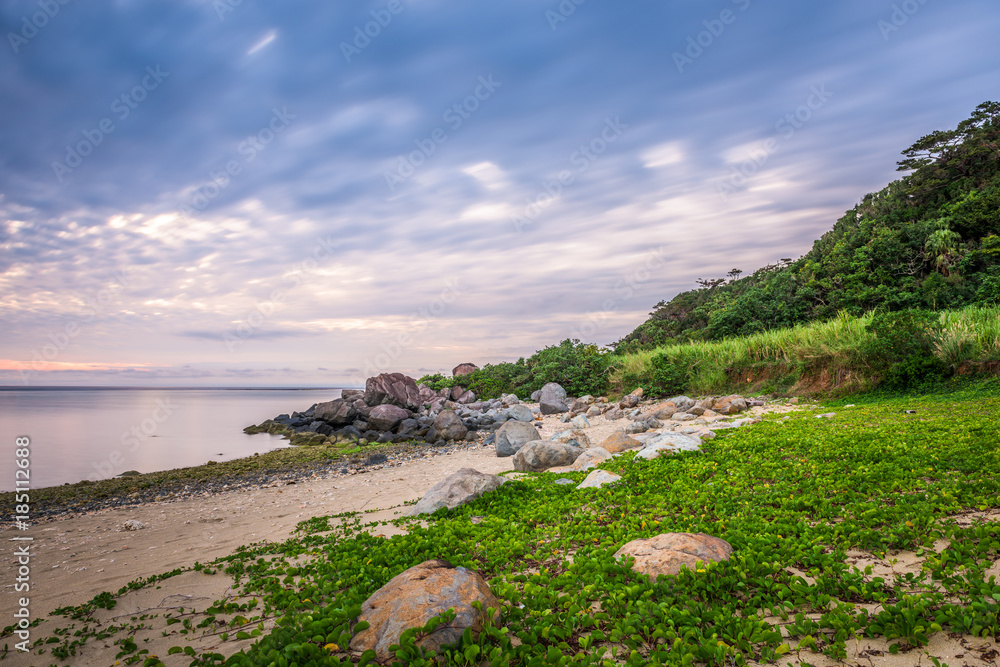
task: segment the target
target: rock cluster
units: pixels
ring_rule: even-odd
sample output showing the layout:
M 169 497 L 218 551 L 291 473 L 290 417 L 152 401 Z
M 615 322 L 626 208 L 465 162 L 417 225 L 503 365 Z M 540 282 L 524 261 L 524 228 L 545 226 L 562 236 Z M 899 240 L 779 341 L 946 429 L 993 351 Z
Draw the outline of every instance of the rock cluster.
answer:
M 327 443 L 382 443 L 420 440 L 440 446 L 449 442 L 475 439 L 480 431 L 495 430 L 509 420 L 515 420 L 530 427 L 535 415 L 513 395 L 487 401 L 478 401 L 473 391 L 457 386 L 436 391 L 398 372 L 367 378 L 365 390 L 343 390 L 341 398 L 317 404 L 302 412 L 280 415 L 259 425 L 248 427 L 244 432 L 288 435 L 294 445 L 317 445 Z

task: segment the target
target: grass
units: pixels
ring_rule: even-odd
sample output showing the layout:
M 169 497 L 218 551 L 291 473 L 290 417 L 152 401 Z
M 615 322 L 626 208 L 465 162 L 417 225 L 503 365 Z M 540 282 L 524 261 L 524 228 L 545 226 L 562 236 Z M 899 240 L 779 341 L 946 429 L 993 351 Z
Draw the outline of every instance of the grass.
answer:
M 658 364 L 669 363 L 687 368 L 686 390 L 694 395 L 749 391 L 805 393 L 846 393 L 867 391 L 878 385 L 879 377 L 870 372 L 871 361 L 861 351 L 875 339 L 866 329 L 874 317 L 873 312 L 856 318 L 842 312 L 838 317 L 828 321 L 763 332 L 750 336 L 716 341 L 664 346 L 615 358 L 610 383 L 615 392 L 625 393 L 650 381 Z M 940 330 L 934 345 L 935 355 L 953 370 L 966 369 L 1000 361 L 1000 307 L 974 307 L 940 313 Z
M 1000 523 L 982 519 L 1000 510 L 1000 382 L 993 380 L 934 396 L 863 396 L 833 403 L 834 418 L 816 419 L 831 406 L 769 418 L 757 426 L 722 432 L 702 450 L 649 462 L 632 462 L 629 454 L 601 466 L 624 477 L 616 486 L 584 491 L 554 484 L 551 474 L 529 475 L 456 510 L 439 511 L 422 525 L 404 518 L 410 532 L 383 540 L 362 516 L 314 518 L 302 523 L 300 535 L 283 543 L 250 545 L 210 565 L 235 577 L 240 594 L 260 602 L 244 619 L 247 628 L 262 628 L 253 646 L 237 651 L 222 640 L 218 653 L 193 655 L 191 664 L 264 665 L 330 665 L 363 663 L 372 657 L 346 652 L 362 602 L 395 575 L 427 559 L 442 558 L 482 573 L 501 602 L 501 621 L 477 637 L 467 636 L 439 657 L 452 665 L 743 665 L 750 661 L 782 663 L 782 656 L 846 658 L 856 638 L 884 639 L 890 652 L 912 652 L 915 665 L 934 634 L 997 637 L 1000 585 L 988 571 L 1000 557 Z M 730 560 L 652 582 L 612 556 L 628 540 L 674 531 L 703 532 L 726 539 L 736 549 Z M 63 664 L 73 664 L 69 644 L 87 640 L 85 615 L 34 647 L 46 663 L 62 646 Z M 434 665 L 409 633 L 397 647 L 398 664 Z M 891 560 L 902 551 L 914 552 L 924 566 L 917 571 L 895 571 Z M 848 563 L 849 549 L 885 566 L 881 569 Z M 159 659 L 144 655 L 145 665 L 160 665 Z M 580 482 L 586 473 L 562 475 Z M 191 648 L 182 640 L 173 653 Z

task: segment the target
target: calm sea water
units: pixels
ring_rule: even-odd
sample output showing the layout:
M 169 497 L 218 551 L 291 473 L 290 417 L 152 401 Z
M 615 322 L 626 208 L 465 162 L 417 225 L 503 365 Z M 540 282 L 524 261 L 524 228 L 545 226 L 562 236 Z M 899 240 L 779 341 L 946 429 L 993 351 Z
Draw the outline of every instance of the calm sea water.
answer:
M 263 434 L 248 436 L 241 429 L 282 413 L 304 410 L 315 403 L 339 398 L 341 389 L 275 390 L 253 389 L 115 389 L 59 388 L 0 390 L 0 433 L 5 440 L 0 447 L 0 491 L 14 490 L 15 469 L 14 439 L 25 434 L 31 438 L 31 487 L 36 488 L 113 477 L 132 469 L 143 473 L 203 464 L 210 460 L 225 461 L 288 446 L 280 437 Z

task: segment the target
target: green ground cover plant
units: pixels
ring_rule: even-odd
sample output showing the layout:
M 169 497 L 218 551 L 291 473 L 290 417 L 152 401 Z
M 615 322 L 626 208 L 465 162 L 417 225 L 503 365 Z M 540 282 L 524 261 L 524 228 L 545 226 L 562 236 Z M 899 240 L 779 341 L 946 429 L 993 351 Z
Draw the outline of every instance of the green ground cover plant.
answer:
M 406 534 L 384 539 L 358 514 L 313 518 L 300 525 L 299 535 L 283 543 L 249 545 L 209 566 L 235 576 L 240 593 L 258 601 L 231 640 L 257 639 L 253 645 L 231 655 L 191 652 L 191 665 L 287 666 L 366 664 L 373 658 L 346 652 L 362 602 L 395 575 L 425 560 L 441 558 L 482 573 L 501 602 L 501 620 L 477 638 L 468 635 L 441 656 L 426 655 L 413 640 L 443 618 L 403 636 L 396 653 L 398 664 L 511 665 L 740 665 L 750 661 L 781 663 L 787 654 L 846 656 L 854 638 L 885 637 L 892 651 L 919 651 L 936 632 L 997 638 L 1000 584 L 989 571 L 1000 558 L 1000 450 L 1000 383 L 991 381 L 932 396 L 867 396 L 769 418 L 759 425 L 721 432 L 701 450 L 645 463 L 624 455 L 602 466 L 623 476 L 615 486 L 583 491 L 555 484 L 553 474 L 528 475 L 457 510 L 441 510 Z M 728 540 L 736 550 L 730 560 L 652 581 L 612 556 L 628 540 L 673 531 L 702 532 Z M 849 549 L 888 562 L 901 551 L 915 552 L 924 564 L 921 570 L 883 574 L 847 563 Z M 38 644 L 51 656 L 61 645 Z M 159 664 L 159 657 L 143 656 L 144 664 Z M 172 652 L 189 653 L 182 639 Z M 562 474 L 579 482 L 586 473 Z

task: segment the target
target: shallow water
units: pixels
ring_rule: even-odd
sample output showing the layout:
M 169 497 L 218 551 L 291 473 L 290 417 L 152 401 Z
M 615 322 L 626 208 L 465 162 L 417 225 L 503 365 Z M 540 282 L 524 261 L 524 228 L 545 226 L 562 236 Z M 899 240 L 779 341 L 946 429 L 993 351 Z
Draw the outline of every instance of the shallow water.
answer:
M 33 488 L 109 478 L 133 469 L 144 473 L 234 459 L 287 446 L 288 440 L 264 434 L 249 436 L 241 432 L 244 427 L 284 413 L 305 410 L 313 404 L 339 397 L 341 389 L 134 389 L 56 388 L 0 390 L 0 433 L 5 441 L 0 449 L 0 492 L 15 489 L 15 437 L 30 436 L 30 481 Z

